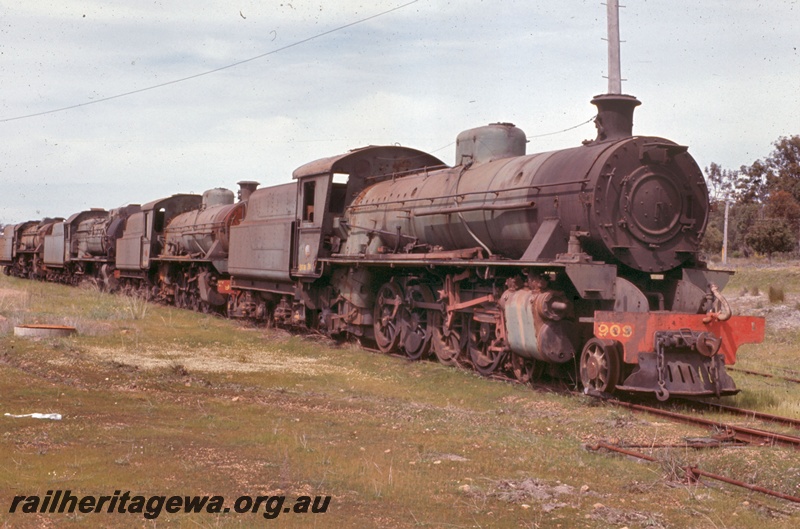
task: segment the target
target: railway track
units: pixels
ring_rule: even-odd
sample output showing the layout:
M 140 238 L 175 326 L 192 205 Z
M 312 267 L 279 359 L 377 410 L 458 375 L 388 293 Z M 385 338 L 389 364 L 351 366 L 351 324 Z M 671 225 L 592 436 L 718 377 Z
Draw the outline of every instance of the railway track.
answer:
M 612 405 L 668 418 L 682 423 L 698 425 L 725 432 L 733 439 L 740 442 L 772 446 L 785 446 L 800 450 L 800 437 L 751 427 L 717 421 L 655 407 L 613 399 L 604 400 Z M 738 410 L 742 415 L 751 416 L 759 413 L 754 411 L 728 407 L 732 410 Z M 773 416 L 767 416 L 775 420 L 795 422 L 795 419 Z
M 740 443 L 784 446 L 800 449 L 800 436 L 796 436 L 718 421 L 672 411 L 663 408 L 644 405 L 608 397 L 604 394 L 594 394 L 590 392 L 589 395 L 599 398 L 615 406 L 627 408 L 636 411 L 649 413 L 684 423 L 707 427 L 728 433 L 730 438 Z M 752 410 L 701 400 L 686 398 L 675 400 L 696 409 L 719 411 L 729 414 L 771 423 L 780 424 L 800 430 L 800 419 L 774 415 Z M 496 371 L 483 378 L 526 385 L 536 390 L 561 392 L 574 395 L 583 395 L 585 394 L 562 386 L 557 388 L 538 380 L 523 382 L 501 371 Z M 384 354 L 379 350 L 362 344 L 362 348 L 375 353 Z M 399 354 L 389 354 L 388 356 L 409 360 L 406 356 Z M 465 369 L 471 367 L 464 364 Z
M 800 450 L 800 436 L 791 435 L 707 419 L 651 406 L 610 398 L 606 394 L 589 394 L 613 405 L 672 419 L 683 423 L 704 426 L 729 433 L 729 437 L 740 443 L 787 446 Z M 708 401 L 686 398 L 675 400 L 696 409 L 711 410 L 776 424 L 780 424 L 800 430 L 800 419 L 785 417 Z M 500 381 L 527 385 L 537 390 L 563 392 L 564 394 L 583 395 L 585 394 L 565 387 L 562 383 L 558 389 L 539 380 L 523 382 L 501 371 L 496 371 L 483 378 Z M 380 350 L 362 345 L 363 349 L 384 355 Z M 393 357 L 408 360 L 406 356 L 399 354 L 388 354 Z M 469 369 L 469 364 L 462 366 Z
M 691 399 L 682 400 L 683 402 L 693 407 L 698 408 L 711 409 L 725 412 L 730 414 L 742 416 L 767 422 L 782 424 L 792 427 L 796 429 L 800 429 L 800 419 L 797 419 L 769 414 L 753 410 L 745 409 L 713 402 L 700 401 Z
M 731 478 L 717 474 L 705 471 L 695 466 L 685 466 L 683 469 L 686 481 L 690 483 L 699 483 L 701 478 L 706 478 L 715 480 L 743 488 L 789 501 L 795 503 L 800 503 L 800 497 L 795 496 Z M 655 457 L 623 447 L 603 442 L 599 442 L 586 448 L 590 450 L 597 451 L 603 449 L 650 462 L 658 462 L 659 460 Z
M 707 427 L 724 434 L 714 436 L 713 440 L 705 442 L 689 442 L 679 445 L 660 445 L 656 444 L 635 446 L 622 443 L 613 444 L 601 441 L 586 447 L 594 451 L 605 450 L 651 462 L 659 462 L 658 458 L 640 451 L 661 448 L 713 448 L 736 445 L 782 446 L 800 449 L 800 437 L 755 428 L 717 421 L 664 409 L 613 399 L 603 399 L 611 405 L 659 416 L 683 423 Z M 685 481 L 690 484 L 700 482 L 702 478 L 710 479 L 795 503 L 800 503 L 800 497 L 703 470 L 695 466 L 687 465 L 682 468 Z M 713 403 L 691 400 L 686 402 L 692 406 L 723 411 L 727 413 L 800 428 L 800 421 L 795 419 L 771 415 L 749 410 Z
M 765 378 L 772 378 L 786 381 L 794 383 L 800 383 L 800 378 L 790 377 L 787 376 L 761 372 L 747 369 L 738 368 L 730 366 L 727 366 L 726 369 L 732 372 L 737 372 Z

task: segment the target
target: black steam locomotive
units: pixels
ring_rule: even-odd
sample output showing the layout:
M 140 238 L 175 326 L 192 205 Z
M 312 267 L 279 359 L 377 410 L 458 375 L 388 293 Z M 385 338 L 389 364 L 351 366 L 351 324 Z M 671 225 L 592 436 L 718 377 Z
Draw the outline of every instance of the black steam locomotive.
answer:
M 203 195 L 178 195 L 119 210 L 85 212 L 63 219 L 24 223 L 8 228 L 0 242 L 0 262 L 11 275 L 71 282 L 89 276 L 108 287 L 136 291 L 179 306 L 293 326 L 311 326 L 334 336 L 357 336 L 414 360 L 434 355 L 445 364 L 472 366 L 484 375 L 506 370 L 525 383 L 546 372 L 554 376 L 575 369 L 584 387 L 597 391 L 649 392 L 664 400 L 671 395 L 729 395 L 738 391 L 724 366 L 734 362 L 739 344 L 763 341 L 764 319 L 734 316 L 720 293 L 730 273 L 708 269 L 697 254 L 708 216 L 708 192 L 701 172 L 685 146 L 657 137 L 631 136 L 635 97 L 608 94 L 596 97 L 598 138 L 571 149 L 527 155 L 525 134 L 511 124 L 499 123 L 463 132 L 457 139 L 456 166 L 450 167 L 428 153 L 400 146 L 371 146 L 303 165 L 293 173 L 293 183 L 257 189 L 256 182 L 243 182 L 238 203 L 227 190 L 212 190 Z

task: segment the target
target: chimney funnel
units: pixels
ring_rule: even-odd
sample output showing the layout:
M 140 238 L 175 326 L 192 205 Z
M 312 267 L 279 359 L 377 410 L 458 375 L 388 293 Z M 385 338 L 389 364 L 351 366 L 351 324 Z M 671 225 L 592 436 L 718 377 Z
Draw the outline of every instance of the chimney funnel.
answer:
M 597 107 L 598 111 L 595 123 L 597 130 L 597 136 L 596 141 L 614 140 L 632 136 L 633 116 L 634 108 L 642 103 L 633 96 L 622 94 L 602 94 L 594 97 L 591 102 Z

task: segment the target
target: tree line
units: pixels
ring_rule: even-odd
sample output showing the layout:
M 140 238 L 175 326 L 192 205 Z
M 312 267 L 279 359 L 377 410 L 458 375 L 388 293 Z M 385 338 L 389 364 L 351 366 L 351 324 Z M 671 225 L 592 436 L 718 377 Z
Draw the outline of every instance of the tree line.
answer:
M 709 190 L 711 207 L 708 224 L 702 243 L 702 249 L 710 259 L 721 254 L 723 243 L 725 204 L 728 203 L 728 255 L 734 257 L 749 257 L 755 255 L 765 255 L 770 261 L 775 253 L 796 252 L 800 238 L 800 135 L 781 137 L 773 144 L 774 151 L 765 158 L 757 160 L 750 166 L 742 166 L 737 170 L 727 169 L 713 162 L 704 170 Z

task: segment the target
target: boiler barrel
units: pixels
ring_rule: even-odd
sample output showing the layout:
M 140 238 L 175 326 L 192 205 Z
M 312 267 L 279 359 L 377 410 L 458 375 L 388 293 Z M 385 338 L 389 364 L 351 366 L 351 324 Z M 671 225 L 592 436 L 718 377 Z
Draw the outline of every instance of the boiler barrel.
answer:
M 661 272 L 679 265 L 697 252 L 708 214 L 707 188 L 697 165 L 684 148 L 661 138 L 629 137 L 621 140 L 598 142 L 576 148 L 502 159 L 382 181 L 366 189 L 348 210 L 347 218 L 351 231 L 343 253 L 376 253 L 399 250 L 414 242 L 451 250 L 481 246 L 491 253 L 510 259 L 520 259 L 546 220 L 555 219 L 559 222 L 558 248 L 560 253 L 566 252 L 569 232 L 586 232 L 581 241 L 584 250 L 595 259 L 621 263 L 642 271 Z
M 109 241 L 106 235 L 107 226 L 110 221 L 109 217 L 100 217 L 90 218 L 80 222 L 74 235 L 78 242 L 79 257 L 94 256 L 104 256 L 107 254 Z
M 190 211 L 177 216 L 171 221 L 165 232 L 168 254 L 173 255 L 191 255 L 195 254 L 206 255 L 215 243 L 219 240 L 220 248 L 227 255 L 229 244 L 230 226 L 239 222 L 243 216 L 245 203 L 240 203 L 209 207 L 205 209 Z
M 391 237 L 399 228 L 402 235 L 416 238 L 420 242 L 450 250 L 484 245 L 490 252 L 516 260 L 523 255 L 543 220 L 557 215 L 566 224 L 582 224 L 579 193 L 586 185 L 586 178 L 602 148 L 582 148 L 501 159 L 473 166 L 459 166 L 438 172 L 424 173 L 379 183 L 367 189 L 350 209 L 350 222 L 355 227 L 381 226 L 386 244 L 391 245 L 398 242 Z

